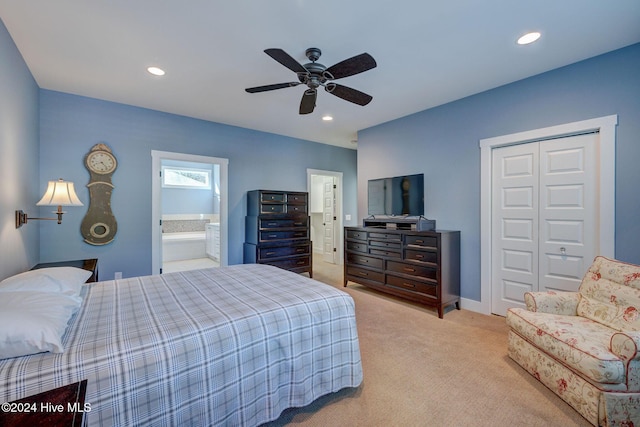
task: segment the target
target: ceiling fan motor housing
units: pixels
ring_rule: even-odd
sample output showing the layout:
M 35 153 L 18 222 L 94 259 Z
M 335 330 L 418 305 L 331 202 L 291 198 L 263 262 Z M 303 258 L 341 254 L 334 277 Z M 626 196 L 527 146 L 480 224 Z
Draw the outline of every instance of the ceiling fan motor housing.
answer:
M 322 64 L 314 62 L 302 65 L 307 70 L 309 74 L 299 74 L 298 77 L 301 83 L 306 83 L 311 89 L 316 88 L 326 82 L 327 78 L 324 74 L 326 67 Z

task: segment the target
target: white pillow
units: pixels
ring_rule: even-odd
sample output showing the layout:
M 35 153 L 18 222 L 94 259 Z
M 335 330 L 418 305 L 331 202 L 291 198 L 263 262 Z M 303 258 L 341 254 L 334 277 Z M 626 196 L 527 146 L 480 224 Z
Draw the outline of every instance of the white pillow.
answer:
M 27 271 L 7 278 L 0 283 L 0 292 L 9 291 L 34 291 L 60 293 L 68 295 L 79 295 L 82 286 L 93 273 L 90 271 L 74 267 L 51 267 Z
M 65 331 L 69 320 L 81 305 L 77 298 L 59 293 L 39 292 L 16 291 L 0 293 L 0 359 L 15 357 L 43 352 L 62 353 L 63 349 L 61 338 Z

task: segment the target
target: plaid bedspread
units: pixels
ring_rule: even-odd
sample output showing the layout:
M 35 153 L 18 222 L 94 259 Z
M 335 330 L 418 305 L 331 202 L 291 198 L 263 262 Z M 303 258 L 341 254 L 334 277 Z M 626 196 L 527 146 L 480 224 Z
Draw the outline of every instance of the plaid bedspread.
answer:
M 101 282 L 88 286 L 82 307 L 73 317 L 63 339 L 65 353 L 59 354 L 45 353 L 0 361 L 0 402 L 10 401 L 88 378 L 86 401 L 91 405 L 87 424 L 97 426 L 254 426 L 277 418 L 285 408 L 305 406 L 320 396 L 348 387 L 356 387 L 363 381 L 353 299 L 344 292 L 306 277 L 266 265 L 252 264 Z

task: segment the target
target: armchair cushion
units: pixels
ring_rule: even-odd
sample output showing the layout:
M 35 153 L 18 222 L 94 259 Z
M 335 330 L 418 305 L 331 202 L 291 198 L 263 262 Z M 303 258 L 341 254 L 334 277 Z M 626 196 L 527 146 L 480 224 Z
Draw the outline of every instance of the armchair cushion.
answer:
M 604 384 L 624 384 L 626 380 L 626 364 L 621 358 L 612 353 L 610 346 L 612 337 L 617 332 L 599 323 L 583 317 L 531 312 L 520 308 L 513 308 L 508 310 L 506 320 L 509 327 L 518 334 L 553 358 L 558 360 L 575 371 L 594 382 Z
M 579 289 L 581 296 L 577 309 L 577 314 L 608 326 L 618 331 L 640 331 L 640 273 L 637 266 L 597 256 L 586 274 Z

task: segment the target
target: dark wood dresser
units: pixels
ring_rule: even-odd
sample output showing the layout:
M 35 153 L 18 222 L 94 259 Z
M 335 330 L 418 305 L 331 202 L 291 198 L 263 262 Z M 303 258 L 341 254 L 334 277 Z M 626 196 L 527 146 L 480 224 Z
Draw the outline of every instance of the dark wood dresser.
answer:
M 439 318 L 443 317 L 445 307 L 454 304 L 459 310 L 460 294 L 460 231 L 428 231 L 398 230 L 370 227 L 345 227 L 344 287 L 349 280 L 388 293 L 432 306 L 437 308 Z
M 312 278 L 312 253 L 310 237 L 310 220 L 308 214 L 308 194 L 304 192 L 297 192 L 262 190 L 254 190 L 247 193 L 247 215 L 245 219 L 244 263 L 257 263 L 273 265 L 288 270 L 300 273 L 308 272 Z

